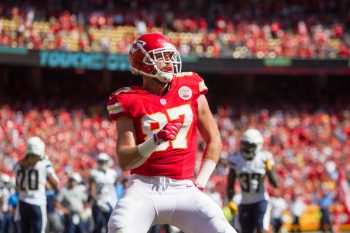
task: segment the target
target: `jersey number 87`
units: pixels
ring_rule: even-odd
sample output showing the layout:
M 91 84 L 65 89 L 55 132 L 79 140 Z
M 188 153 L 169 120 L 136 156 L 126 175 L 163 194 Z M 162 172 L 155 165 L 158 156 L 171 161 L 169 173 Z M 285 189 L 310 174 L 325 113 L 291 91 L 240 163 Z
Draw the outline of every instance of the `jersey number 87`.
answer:
M 163 143 L 158 146 L 155 151 L 163 151 L 167 149 L 171 145 L 173 149 L 183 149 L 187 148 L 187 135 L 190 128 L 193 122 L 193 113 L 191 108 L 189 104 L 176 107 L 167 109 L 165 113 L 161 112 L 157 112 L 152 114 L 146 115 L 141 118 L 142 130 L 145 135 L 145 139 L 152 137 L 152 135 L 164 127 L 167 123 L 172 121 L 179 120 L 184 116 L 183 122 L 183 126 L 181 127 L 177 136 L 173 141 Z

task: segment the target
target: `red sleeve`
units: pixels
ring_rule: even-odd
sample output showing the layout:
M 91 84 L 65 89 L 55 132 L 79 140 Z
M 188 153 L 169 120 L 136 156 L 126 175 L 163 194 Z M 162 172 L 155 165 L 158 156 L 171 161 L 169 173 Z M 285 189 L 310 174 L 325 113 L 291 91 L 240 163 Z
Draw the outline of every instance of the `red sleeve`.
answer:
M 201 94 L 205 94 L 208 92 L 208 88 L 206 86 L 204 81 L 197 73 L 193 72 L 184 72 L 175 76 L 179 77 L 178 78 L 178 84 L 181 88 L 181 86 L 186 86 L 192 89 L 193 99 L 197 99 Z
M 198 92 L 201 94 L 205 94 L 209 91 L 208 90 L 207 86 L 206 86 L 204 81 L 198 74 L 193 72 L 193 75 L 192 76 L 194 80 L 199 84 L 197 84 L 198 86 Z
M 131 90 L 129 87 L 125 87 L 118 90 L 110 95 L 109 98 L 107 102 L 107 108 L 109 115 L 109 119 L 114 120 L 122 116 L 127 115 L 127 112 L 126 112 L 119 95 L 124 92 Z

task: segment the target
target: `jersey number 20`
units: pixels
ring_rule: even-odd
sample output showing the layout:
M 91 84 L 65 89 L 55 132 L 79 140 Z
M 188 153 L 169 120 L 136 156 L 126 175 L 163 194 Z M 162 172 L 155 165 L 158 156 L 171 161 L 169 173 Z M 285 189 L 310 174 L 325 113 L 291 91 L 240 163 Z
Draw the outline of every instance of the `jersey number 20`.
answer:
M 18 187 L 19 187 L 21 191 L 30 190 L 38 190 L 38 187 L 39 175 L 38 171 L 34 169 L 31 169 L 26 171 L 20 170 L 17 173 L 17 177 Z

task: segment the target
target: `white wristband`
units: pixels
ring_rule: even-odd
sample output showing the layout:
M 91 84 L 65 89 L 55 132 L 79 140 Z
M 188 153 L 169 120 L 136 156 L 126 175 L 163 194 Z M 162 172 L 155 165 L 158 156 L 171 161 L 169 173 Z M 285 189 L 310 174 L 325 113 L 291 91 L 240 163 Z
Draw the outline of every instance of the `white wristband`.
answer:
M 201 167 L 196 179 L 196 181 L 195 181 L 199 186 L 204 188 L 206 185 L 211 175 L 215 169 L 217 163 L 212 160 L 207 159 L 203 161 L 202 162 Z
M 149 138 L 149 139 L 142 143 L 137 146 L 138 150 L 139 153 L 142 157 L 147 158 L 153 153 L 157 146 L 157 144 L 155 142 L 153 137 Z

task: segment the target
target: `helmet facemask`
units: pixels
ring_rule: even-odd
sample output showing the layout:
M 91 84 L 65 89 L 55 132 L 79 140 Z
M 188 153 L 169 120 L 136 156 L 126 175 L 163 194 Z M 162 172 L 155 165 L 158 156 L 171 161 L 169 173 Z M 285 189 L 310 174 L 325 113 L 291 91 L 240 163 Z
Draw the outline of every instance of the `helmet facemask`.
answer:
M 259 149 L 259 147 L 256 143 L 252 143 L 247 141 L 241 141 L 240 145 L 240 149 L 244 158 L 248 160 L 252 160 L 256 155 Z
M 101 170 L 106 171 L 112 164 L 112 162 L 108 154 L 102 152 L 100 153 L 99 153 L 96 160 L 98 169 Z
M 98 169 L 101 170 L 106 171 L 109 167 L 109 161 L 107 160 L 99 160 L 97 161 Z
M 254 159 L 257 154 L 262 150 L 263 142 L 263 137 L 259 131 L 255 129 L 248 129 L 242 135 L 240 143 L 241 143 L 240 148 L 242 154 L 245 159 L 250 160 Z
M 153 67 L 153 73 L 147 73 L 133 67 L 132 68 L 132 72 L 135 74 L 141 74 L 150 77 L 158 79 L 161 83 L 166 83 L 170 82 L 175 74 L 181 73 L 182 63 L 181 58 L 179 53 L 173 45 L 169 43 L 164 43 L 164 47 L 155 49 L 148 52 L 145 50 L 141 44 L 137 43 L 138 48 L 141 50 L 144 55 L 143 62 L 146 65 Z M 169 66 L 165 72 L 162 68 L 159 68 L 159 63 L 165 64 L 165 66 Z

